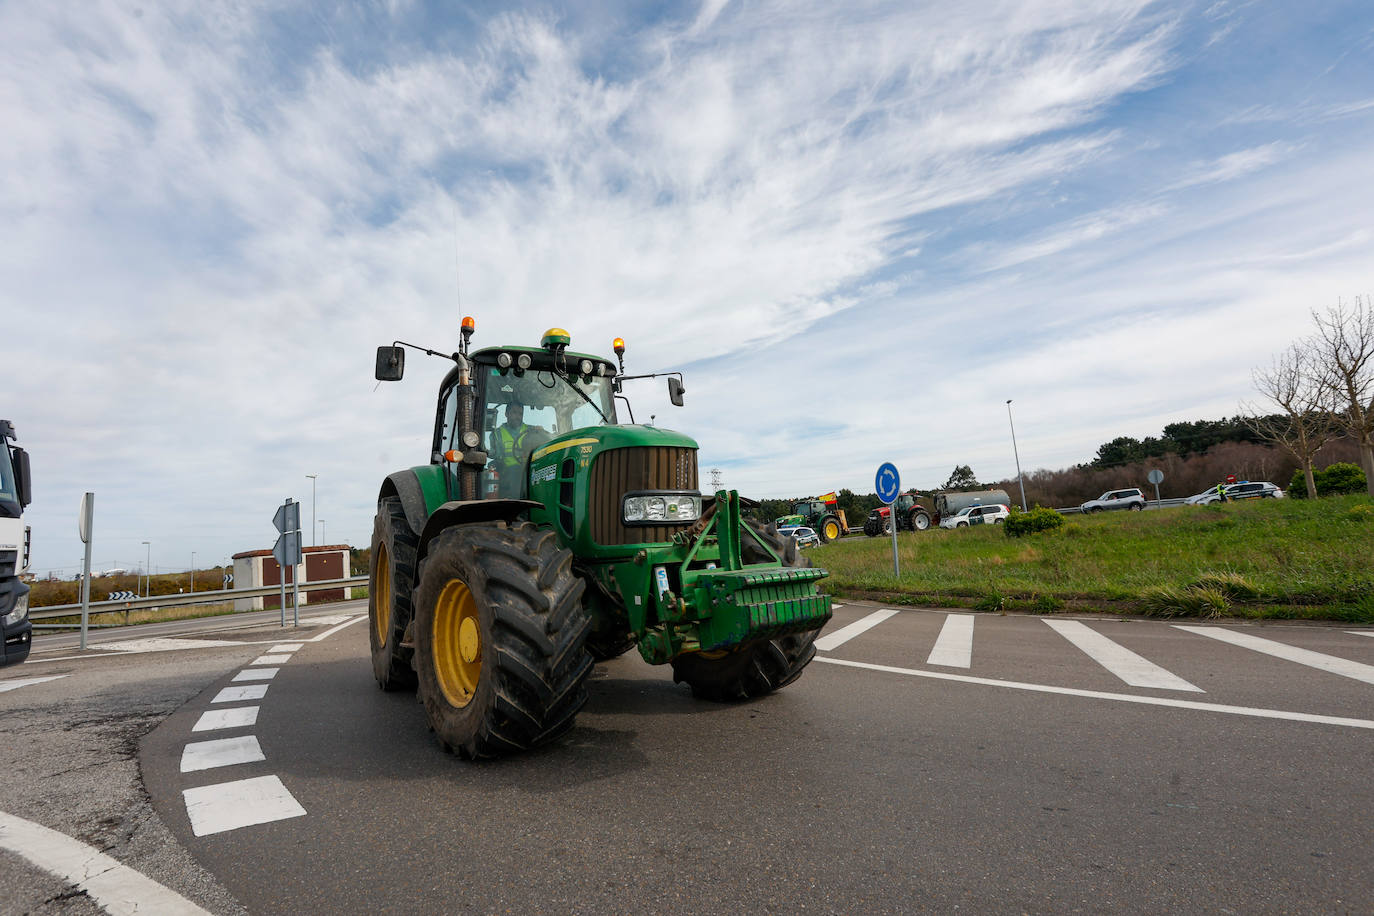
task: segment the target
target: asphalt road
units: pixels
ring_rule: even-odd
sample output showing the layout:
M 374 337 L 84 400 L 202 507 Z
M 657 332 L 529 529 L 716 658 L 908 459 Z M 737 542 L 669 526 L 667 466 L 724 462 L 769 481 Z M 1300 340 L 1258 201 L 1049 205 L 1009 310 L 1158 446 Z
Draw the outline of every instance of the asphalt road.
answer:
M 1042 618 L 907 609 L 827 649 L 798 682 L 773 696 L 733 707 L 699 702 L 658 669 L 630 656 L 596 667 L 588 705 L 565 741 L 528 755 L 475 765 L 445 754 L 429 734 L 414 695 L 381 693 L 370 678 L 365 624 L 326 629 L 242 631 L 225 638 L 259 644 L 27 665 L 0 673 L 0 681 L 71 669 L 64 679 L 0 694 L 0 718 L 23 722 L 31 753 L 0 750 L 0 765 L 21 777 L 0 788 L 0 808 L 99 843 L 213 912 L 570 913 L 1031 911 L 1035 912 L 1368 912 L 1373 895 L 1370 764 L 1374 732 L 1374 639 L 1358 627 L 1226 626 L 1216 630 L 1269 640 L 1260 649 L 1159 622 L 1083 620 L 1083 628 L 1153 664 L 1142 666 L 1119 654 L 1103 662 Z M 249 780 L 280 786 L 295 807 L 280 819 L 196 836 L 187 802 Z M 51 900 L 56 883 L 0 852 L 0 899 L 32 902 L 0 912 L 84 913 L 79 899 Z M 264 759 L 183 773 L 187 745 L 250 738 Z M 195 733 L 206 713 L 256 705 L 254 724 Z M 826 633 L 833 641 L 878 606 L 842 606 Z M 58 760 L 104 744 L 83 775 L 52 769 Z M 267 683 L 258 700 L 214 703 L 223 689 Z M 298 647 L 255 665 L 270 642 L 290 636 Z M 269 666 L 278 670 L 268 682 L 234 680 Z M 1173 686 L 1133 686 L 1124 679 L 1161 678 Z M 42 787 L 43 804 L 25 799 L 24 785 Z M 127 788 L 103 799 L 108 776 Z M 47 738 L 80 735 L 78 748 Z

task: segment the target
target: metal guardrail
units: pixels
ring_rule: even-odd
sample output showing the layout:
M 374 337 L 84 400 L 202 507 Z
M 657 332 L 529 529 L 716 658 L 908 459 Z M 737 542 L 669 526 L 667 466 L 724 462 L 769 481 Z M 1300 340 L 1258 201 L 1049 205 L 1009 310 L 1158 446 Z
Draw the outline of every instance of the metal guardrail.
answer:
M 1186 498 L 1169 498 L 1171 499 L 1151 500 L 1146 500 L 1146 508 L 1151 509 L 1175 507 L 1184 505 L 1186 502 Z M 1064 515 L 1079 514 L 1084 514 L 1080 507 L 1067 507 L 1054 510 Z
M 89 615 L 130 611 L 139 609 L 198 604 L 222 603 L 232 600 L 280 595 L 280 585 L 220 590 L 138 598 L 126 601 L 93 601 L 89 603 Z M 368 585 L 368 576 L 357 576 L 339 579 L 298 584 L 299 591 L 308 592 L 364 586 Z M 47 606 L 31 610 L 29 616 L 30 620 L 43 620 L 80 615 L 82 605 L 78 604 Z

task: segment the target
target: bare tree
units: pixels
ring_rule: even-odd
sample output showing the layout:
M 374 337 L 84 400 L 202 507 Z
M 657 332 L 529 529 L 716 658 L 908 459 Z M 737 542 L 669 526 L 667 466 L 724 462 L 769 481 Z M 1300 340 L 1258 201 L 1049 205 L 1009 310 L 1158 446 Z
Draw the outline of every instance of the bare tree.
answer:
M 1318 331 L 1313 341 L 1321 383 L 1333 397 L 1332 416 L 1357 443 L 1370 495 L 1374 497 L 1374 299 L 1357 297 L 1351 307 L 1340 301 L 1323 314 L 1312 312 Z
M 1309 498 L 1317 497 L 1313 469 L 1314 457 L 1317 451 L 1336 434 L 1336 424 L 1332 417 L 1330 389 L 1324 385 L 1315 365 L 1315 355 L 1308 344 L 1297 343 L 1273 358 L 1270 368 L 1253 370 L 1252 379 L 1258 392 L 1281 409 L 1282 414 L 1266 416 L 1246 404 L 1252 416 L 1244 416 L 1245 423 L 1264 439 L 1285 449 L 1297 460 L 1302 468 Z

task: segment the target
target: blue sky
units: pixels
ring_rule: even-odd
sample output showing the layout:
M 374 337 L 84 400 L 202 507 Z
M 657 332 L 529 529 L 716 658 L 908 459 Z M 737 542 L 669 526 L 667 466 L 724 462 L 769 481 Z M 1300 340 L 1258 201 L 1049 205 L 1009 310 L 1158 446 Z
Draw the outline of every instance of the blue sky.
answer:
M 0 95 L 8 125 L 0 153 L 0 308 L 14 345 L 4 407 L 33 455 L 38 497 L 31 511 L 38 571 L 76 567 L 75 517 L 81 492 L 97 493 L 96 566 L 138 565 L 151 539 L 154 565 L 168 570 L 271 544 L 273 508 L 288 495 L 310 501 L 309 473 L 318 474 L 317 513 L 328 541 L 367 544 L 377 485 L 386 472 L 425 461 L 439 361 L 412 360 L 405 383 L 376 388 L 371 348 L 396 338 L 452 347 L 461 314 L 478 318 L 477 344 L 533 342 L 548 325 L 568 327 L 579 350 L 608 351 L 612 336 L 626 337 L 630 371 L 685 369 L 689 405 L 674 411 L 656 386 L 634 394 L 636 412 L 699 437 L 702 462 L 750 496 L 806 495 L 846 486 L 867 492 L 878 463 L 894 460 L 907 483 L 931 487 L 966 462 L 985 480 L 1014 474 L 1004 401 L 1013 398 L 1023 468 L 1075 464 L 1115 435 L 1156 435 L 1167 421 L 1232 415 L 1252 395 L 1249 372 L 1309 330 L 1308 312 L 1372 290 L 1370 151 L 1374 132 L 1374 11 L 1368 3 L 1114 2 L 567 4 L 392 3 L 109 3 L 0 6 Z

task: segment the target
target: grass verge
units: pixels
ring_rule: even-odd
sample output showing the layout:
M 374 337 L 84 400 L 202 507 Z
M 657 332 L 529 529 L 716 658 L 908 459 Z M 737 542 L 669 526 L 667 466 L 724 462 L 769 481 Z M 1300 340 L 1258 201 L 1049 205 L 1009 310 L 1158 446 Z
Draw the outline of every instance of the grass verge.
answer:
M 999 526 L 898 534 L 901 576 L 892 576 L 891 538 L 852 537 L 807 551 L 812 560 L 832 573 L 825 586 L 831 594 L 901 604 L 928 604 L 1037 613 L 1088 611 L 1151 616 L 1329 620 L 1374 624 L 1374 506 L 1367 496 L 1349 496 L 1309 500 L 1271 500 L 1072 517 L 1058 530 L 1009 539 Z

